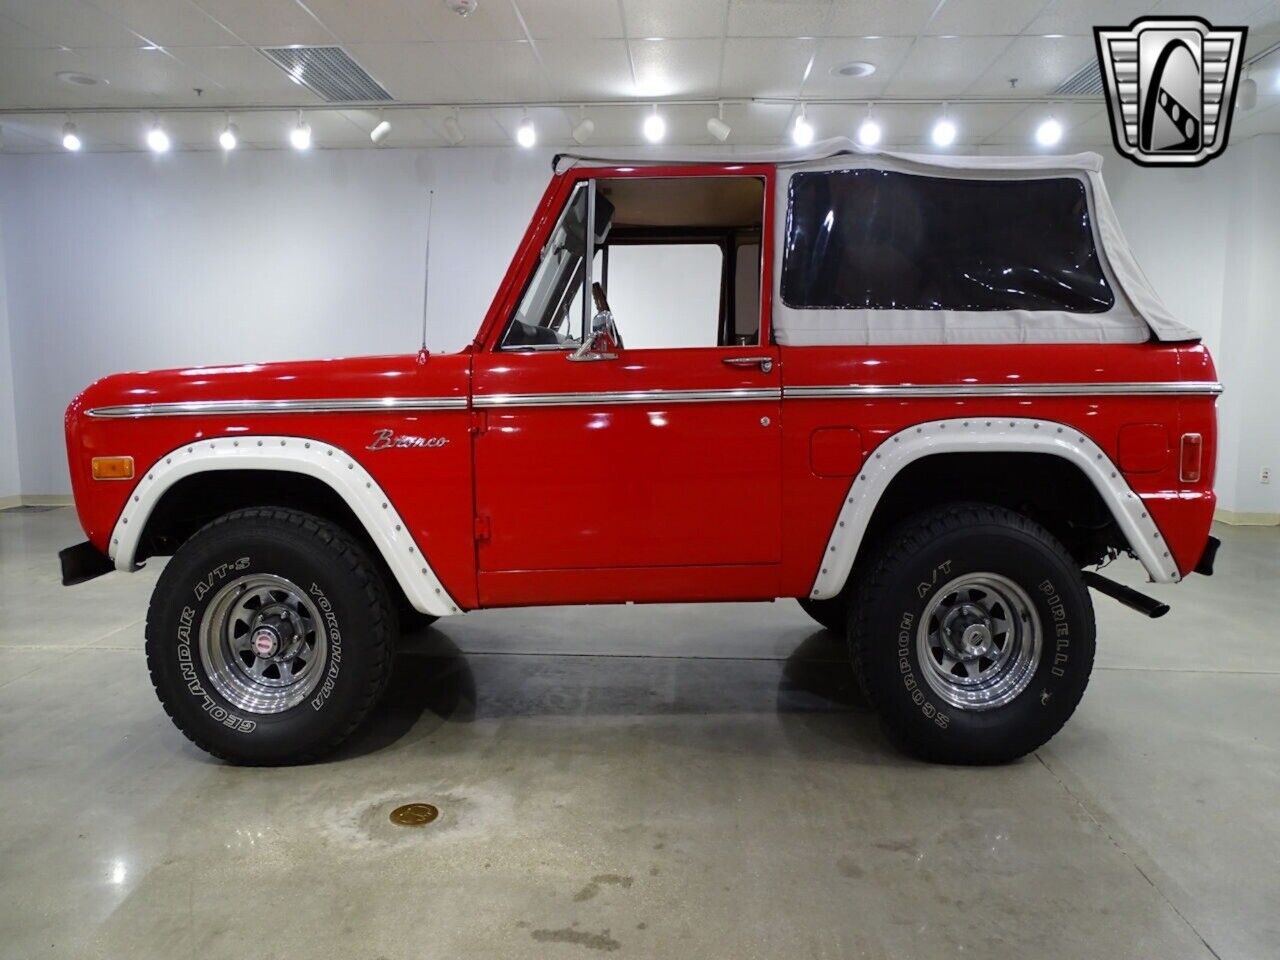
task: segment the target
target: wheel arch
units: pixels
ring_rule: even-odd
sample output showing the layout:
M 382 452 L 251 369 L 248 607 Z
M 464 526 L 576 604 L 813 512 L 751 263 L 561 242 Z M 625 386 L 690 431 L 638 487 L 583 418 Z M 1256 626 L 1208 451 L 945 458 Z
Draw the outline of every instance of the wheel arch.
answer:
M 808 596 L 817 600 L 837 595 L 844 586 L 860 554 L 901 516 L 954 499 L 979 499 L 1018 509 L 1011 499 L 1019 484 L 990 482 L 994 467 L 1016 464 L 1044 482 L 1048 477 L 1065 484 L 1062 497 L 1068 505 L 1088 508 L 1097 521 L 1114 525 L 1112 530 L 1093 537 L 1084 529 L 1071 529 L 1063 511 L 1022 509 L 1060 538 L 1082 565 L 1098 560 L 1093 552 L 1104 549 L 1104 540 L 1135 553 L 1154 582 L 1175 582 L 1181 577 L 1150 513 L 1105 452 L 1077 428 L 1054 421 L 1023 418 L 956 418 L 913 425 L 890 436 L 869 453 L 845 495 Z
M 361 540 L 413 608 L 436 617 L 459 613 L 460 608 L 441 583 L 404 522 L 376 480 L 348 452 L 322 441 L 300 437 L 250 435 L 190 442 L 163 455 L 140 477 L 113 529 L 107 552 L 118 570 L 132 570 L 148 556 L 169 552 L 211 517 L 246 506 L 282 506 L 305 510 L 337 523 Z

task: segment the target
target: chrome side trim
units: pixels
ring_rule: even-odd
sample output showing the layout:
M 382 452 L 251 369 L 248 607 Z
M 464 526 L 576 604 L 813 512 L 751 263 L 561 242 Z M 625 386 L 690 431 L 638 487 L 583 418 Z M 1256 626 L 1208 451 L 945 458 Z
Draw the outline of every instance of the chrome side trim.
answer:
M 985 397 L 1074 396 L 1219 395 L 1223 390 L 1222 383 L 1203 381 L 1171 382 L 1056 383 L 944 384 L 790 386 L 784 387 L 784 397 L 797 399 L 818 398 L 930 398 Z
M 134 418 L 166 416 L 362 412 L 390 410 L 413 411 L 467 409 L 466 397 L 382 397 L 370 398 L 260 400 L 249 399 L 130 404 L 126 405 L 94 408 L 87 411 L 87 416 L 99 418 Z
M 734 388 L 705 390 L 651 390 L 556 393 L 499 394 L 473 396 L 472 405 L 477 408 L 573 406 L 584 405 L 627 405 L 653 403 L 732 402 L 781 400 L 781 391 L 777 388 Z

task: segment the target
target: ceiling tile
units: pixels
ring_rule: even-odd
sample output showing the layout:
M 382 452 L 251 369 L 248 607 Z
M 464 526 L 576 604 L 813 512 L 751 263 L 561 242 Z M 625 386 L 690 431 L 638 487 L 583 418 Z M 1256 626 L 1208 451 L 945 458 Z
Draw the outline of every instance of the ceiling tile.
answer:
M 1132 20 L 1149 12 L 1156 6 L 1155 0 L 1071 0 L 1067 2 L 1058 0 L 1032 21 L 1024 32 L 1031 34 L 1058 34 L 1093 37 L 1094 26 L 1128 25 Z
M 257 46 L 298 44 L 313 45 L 333 44 L 335 37 L 296 0 L 193 0 L 206 12 L 242 40 Z
M 1047 38 L 1038 36 L 1027 36 L 1015 39 L 982 76 L 964 92 L 969 95 L 1046 95 L 1096 57 L 1096 50 L 1092 38 L 1076 37 Z M 1017 79 L 1016 88 L 1010 85 L 1010 78 Z
M 850 36 L 914 36 L 923 30 L 941 0 L 836 0 L 828 30 L 829 35 Z
M 718 90 L 722 41 L 707 39 L 674 39 L 670 40 L 630 40 L 628 44 L 635 71 L 636 82 L 632 95 L 640 97 L 697 96 L 715 96 Z
M 445 44 L 423 43 L 389 43 L 385 44 L 353 44 L 346 47 L 348 53 L 398 100 L 412 102 L 448 102 L 478 99 L 466 77 L 455 70 L 452 61 L 445 53 Z
M 52 40 L 25 26 L 8 16 L 0 14 L 0 48 L 44 48 L 57 46 Z
M 569 41 L 538 41 L 537 46 L 548 75 L 553 97 L 559 99 L 597 99 L 632 96 L 634 89 L 626 41 L 617 39 Z
M 779 38 L 732 38 L 725 42 L 721 90 L 721 96 L 739 96 L 748 95 L 770 97 L 798 95 L 805 69 L 816 51 L 817 41 Z
M 1010 42 L 1008 38 L 976 37 L 922 37 L 917 40 L 886 88 L 887 95 L 944 97 L 958 95 L 984 73 Z
M 924 31 L 931 35 L 1009 35 L 1021 33 L 1049 4 L 1052 0 L 944 0 Z
M 83 0 L 0 0 L 0 14 L 5 15 L 27 29 L 47 38 L 55 44 L 70 47 L 109 46 L 134 46 L 143 42 L 121 22 Z
M 627 36 L 634 38 L 658 38 L 718 37 L 723 35 L 729 0 L 622 0 Z
M 1161 0 L 1153 10 L 1155 14 L 1166 16 L 1176 16 L 1191 13 L 1206 19 L 1216 26 L 1231 26 L 1248 23 L 1250 18 L 1268 5 L 1266 0 L 1198 0 L 1193 4 L 1189 4 L 1183 0 Z
M 428 17 L 424 16 L 426 5 L 420 0 L 381 0 L 377 3 L 352 3 L 347 0 L 306 0 L 308 9 L 342 44 L 376 42 L 424 42 L 441 39 L 433 33 Z M 475 39 L 499 39 L 478 35 Z
M 735 37 L 804 37 L 821 35 L 826 28 L 832 9 L 830 0 L 730 0 L 728 20 L 728 35 Z
M 534 39 L 621 38 L 624 34 L 620 9 L 617 0 L 521 0 L 516 4 Z
M 218 86 L 206 90 L 205 98 L 224 104 L 263 105 L 319 101 L 319 97 L 306 87 L 292 81 L 287 74 L 252 46 L 228 47 L 168 47 L 165 52 L 195 72 L 212 80 Z
M 510 0 L 482 1 L 475 12 L 465 17 L 456 14 L 440 0 L 417 0 L 419 16 L 423 18 L 431 40 L 437 41 L 468 41 L 472 42 L 527 39 L 515 12 L 515 8 Z
M 235 43 L 237 39 L 193 3 L 182 0 L 111 0 L 110 7 L 111 14 L 154 45 L 222 45 Z
M 857 38 L 830 38 L 819 41 L 813 69 L 803 87 L 803 96 L 847 97 L 878 96 L 896 72 L 911 46 L 913 39 L 906 37 L 880 37 L 875 39 Z M 869 62 L 876 67 L 876 72 L 866 77 L 858 78 L 835 75 L 835 69 L 855 61 Z

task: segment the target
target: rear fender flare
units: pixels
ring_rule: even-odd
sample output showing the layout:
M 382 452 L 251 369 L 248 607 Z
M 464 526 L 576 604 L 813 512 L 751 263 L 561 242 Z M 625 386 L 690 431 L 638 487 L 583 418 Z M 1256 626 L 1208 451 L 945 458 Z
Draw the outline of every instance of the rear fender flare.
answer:
M 988 418 L 946 419 L 917 424 L 894 434 L 869 453 L 847 491 L 823 553 L 809 596 L 816 600 L 836 596 L 845 585 L 875 509 L 894 478 L 907 465 L 928 455 L 958 452 L 1024 452 L 1056 455 L 1076 465 L 1095 487 L 1153 582 L 1169 583 L 1181 580 L 1178 568 L 1149 510 L 1107 454 L 1078 428 L 1054 421 L 1022 418 Z
M 108 552 L 117 570 L 132 571 L 139 540 L 152 513 L 167 491 L 178 481 L 198 473 L 220 470 L 260 470 L 302 473 L 322 481 L 346 502 L 381 554 L 412 606 L 420 612 L 439 617 L 460 613 L 460 608 L 441 583 L 385 492 L 362 465 L 342 449 L 317 440 L 297 436 L 249 435 L 189 442 L 160 457 L 138 481 L 112 531 Z

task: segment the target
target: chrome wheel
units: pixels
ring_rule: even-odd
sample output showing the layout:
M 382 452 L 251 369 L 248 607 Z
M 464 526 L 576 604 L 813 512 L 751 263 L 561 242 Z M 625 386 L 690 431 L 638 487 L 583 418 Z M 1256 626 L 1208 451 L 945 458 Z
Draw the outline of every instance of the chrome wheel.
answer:
M 240 710 L 258 714 L 278 714 L 301 703 L 317 687 L 323 674 L 328 645 L 322 619 L 316 606 L 298 586 L 281 576 L 254 574 L 230 582 L 217 593 L 205 611 L 199 631 L 199 652 L 203 668 L 217 692 Z
M 1039 666 L 1043 638 L 1039 618 L 1027 593 L 1013 581 L 994 573 L 973 573 L 951 580 L 936 593 L 924 611 L 917 630 L 917 652 L 927 684 L 940 697 L 955 708 L 976 711 L 987 710 L 1009 703 L 1027 687 Z

